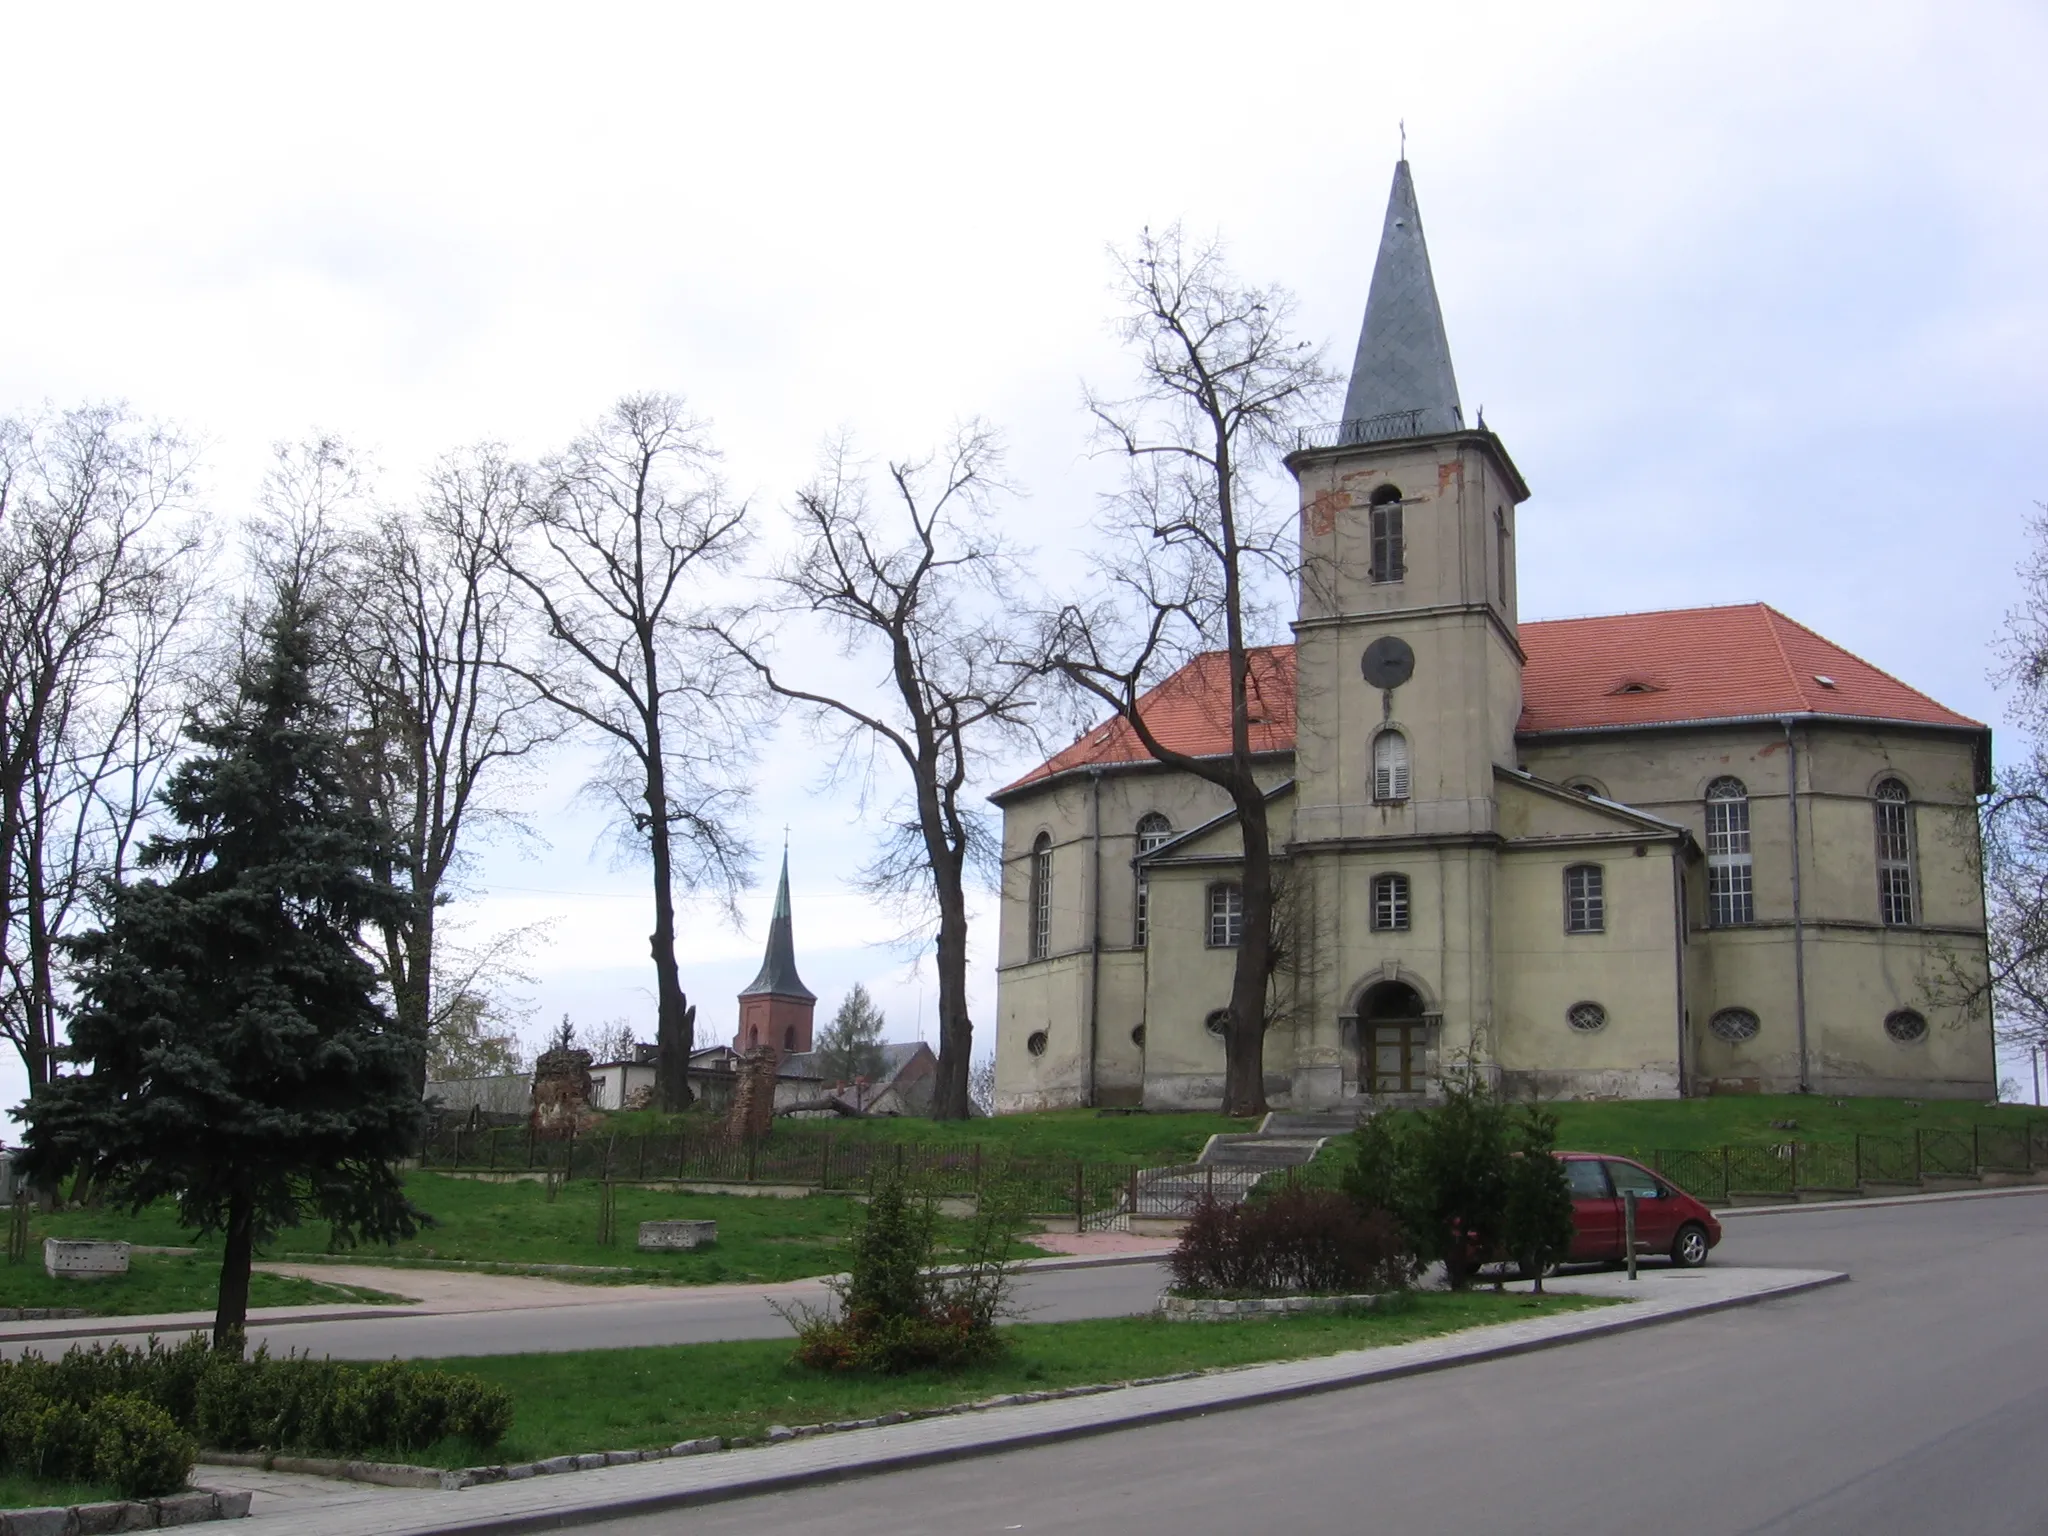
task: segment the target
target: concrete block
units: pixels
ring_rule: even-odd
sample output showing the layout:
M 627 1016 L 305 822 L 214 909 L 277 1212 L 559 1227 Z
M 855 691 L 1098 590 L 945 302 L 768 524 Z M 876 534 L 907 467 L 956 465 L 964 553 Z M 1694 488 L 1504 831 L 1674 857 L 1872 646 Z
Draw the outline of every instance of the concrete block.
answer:
M 239 1519 L 249 1517 L 253 1494 L 249 1491 L 217 1491 L 215 1497 L 220 1519 Z
M 603 1467 L 608 1463 L 605 1453 L 586 1453 L 575 1456 L 574 1461 L 576 1470 L 595 1470 Z
M 605 1465 L 624 1465 L 637 1463 L 643 1459 L 641 1453 L 637 1451 L 614 1451 L 605 1453 Z
M 505 1478 L 509 1481 L 527 1480 L 537 1475 L 537 1469 L 534 1463 L 510 1464 L 505 1469 Z
M 210 1492 L 193 1492 L 155 1500 L 158 1527 L 166 1527 L 204 1522 L 216 1518 L 217 1510 L 215 1495 Z
M 43 1243 L 45 1270 L 52 1277 L 90 1280 L 109 1275 L 126 1273 L 129 1267 L 131 1246 L 125 1241 L 103 1240 L 72 1240 L 49 1238 Z
M 723 1443 L 719 1437 L 703 1437 L 676 1443 L 670 1447 L 670 1455 L 675 1456 L 686 1456 L 710 1453 L 723 1448 Z
M 711 1220 L 661 1220 L 639 1223 L 637 1245 L 641 1251 L 689 1251 L 713 1245 L 717 1237 L 717 1223 Z
M 577 1470 L 578 1458 L 573 1455 L 563 1455 L 542 1460 L 534 1464 L 538 1472 L 545 1474 L 564 1473 Z
M 781 1425 L 772 1425 L 767 1429 L 766 1439 L 771 1444 L 784 1442 L 795 1438 L 795 1432 L 790 1427 Z
M 12 1511 L 3 1516 L 7 1536 L 65 1536 L 70 1527 L 71 1513 L 70 1508 L 56 1507 L 43 1507 Z
M 108 1536 L 106 1534 L 137 1528 L 127 1523 L 132 1506 L 125 1501 L 77 1505 L 73 1508 L 76 1536 Z M 141 1506 L 146 1521 L 149 1512 L 146 1506 Z

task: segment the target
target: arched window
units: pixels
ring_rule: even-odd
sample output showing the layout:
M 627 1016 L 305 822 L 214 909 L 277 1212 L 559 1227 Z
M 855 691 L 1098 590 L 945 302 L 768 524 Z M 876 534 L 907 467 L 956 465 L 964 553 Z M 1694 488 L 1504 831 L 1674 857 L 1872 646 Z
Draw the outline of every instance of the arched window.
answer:
M 1495 514 L 1496 541 L 1497 601 L 1502 610 L 1507 608 L 1509 595 L 1510 545 L 1504 508 L 1497 506 Z
M 1030 959 L 1044 959 L 1049 953 L 1052 906 L 1052 842 L 1049 833 L 1041 832 L 1034 841 L 1031 852 L 1029 901 L 1030 905 L 1029 954 Z
M 1404 735 L 1399 730 L 1388 729 L 1380 732 L 1373 741 L 1373 800 L 1379 803 L 1398 803 L 1410 798 L 1410 767 L 1408 746 Z
M 1207 943 L 1209 947 L 1238 947 L 1242 944 L 1243 922 L 1243 899 L 1241 886 L 1229 883 L 1209 886 L 1208 894 Z
M 1404 931 L 1409 928 L 1410 896 L 1409 879 L 1403 874 L 1389 873 L 1375 876 L 1371 883 L 1370 927 L 1376 931 Z
M 1403 513 L 1400 490 L 1391 485 L 1383 485 L 1372 493 L 1370 504 L 1370 522 L 1371 580 L 1376 583 L 1400 582 L 1404 575 Z
M 1593 863 L 1570 866 L 1564 871 L 1565 931 L 1569 934 L 1589 934 L 1604 932 L 1604 879 L 1602 867 Z
M 1881 921 L 1888 926 L 1909 926 L 1914 922 L 1915 896 L 1910 802 L 1907 787 L 1898 779 L 1885 779 L 1875 789 L 1875 818 L 1878 882 Z
M 1706 837 L 1709 923 L 1715 926 L 1743 925 L 1754 921 L 1753 880 L 1749 808 L 1746 788 L 1738 778 L 1722 777 L 1709 784 L 1706 797 Z
M 1141 858 L 1170 840 L 1174 834 L 1169 820 L 1162 814 L 1154 812 L 1141 817 L 1136 828 L 1136 853 Z M 1143 948 L 1147 942 L 1149 911 L 1148 879 L 1142 867 L 1136 871 L 1135 894 L 1134 945 Z

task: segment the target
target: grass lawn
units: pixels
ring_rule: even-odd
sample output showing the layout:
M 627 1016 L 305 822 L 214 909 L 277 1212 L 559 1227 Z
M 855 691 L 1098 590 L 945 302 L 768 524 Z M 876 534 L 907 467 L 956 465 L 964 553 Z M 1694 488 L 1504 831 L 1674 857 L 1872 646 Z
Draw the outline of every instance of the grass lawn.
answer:
M 942 1406 L 1002 1394 L 1122 1380 L 1194 1369 L 1248 1364 L 1372 1347 L 1599 1303 L 1588 1297 L 1419 1293 L 1397 1310 L 1351 1317 L 1299 1317 L 1208 1323 L 1171 1323 L 1143 1317 L 1017 1326 L 1005 1330 L 1014 1347 L 1003 1361 L 955 1375 L 924 1373 L 895 1378 L 825 1376 L 792 1366 L 790 1340 L 762 1340 L 667 1347 L 444 1360 L 436 1364 L 476 1374 L 511 1389 L 516 1401 L 515 1425 L 503 1444 L 484 1458 L 495 1463 L 593 1451 L 650 1448 L 705 1435 L 758 1438 L 773 1424 L 802 1425 Z M 453 1441 L 415 1459 L 451 1466 L 475 1462 L 479 1453 Z
M 113 1501 L 120 1497 L 110 1486 L 46 1481 L 13 1473 L 0 1473 L 0 1509 L 13 1510 Z
M 586 1277 L 595 1280 L 679 1283 L 771 1282 L 832 1273 L 841 1268 L 840 1247 L 861 1206 L 845 1196 L 772 1197 L 671 1193 L 617 1185 L 617 1245 L 598 1243 L 599 1185 L 582 1179 L 562 1184 L 552 1202 L 539 1181 L 492 1182 L 416 1172 L 405 1181 L 409 1197 L 436 1218 L 436 1224 L 408 1242 L 343 1250 L 348 1261 L 477 1260 L 503 1263 L 629 1267 L 631 1274 Z M 167 1246 L 193 1243 L 166 1203 L 131 1217 L 112 1211 L 65 1211 L 33 1219 L 31 1252 L 43 1236 L 107 1237 Z M 720 1226 L 716 1247 L 693 1253 L 640 1253 L 635 1246 L 638 1222 L 658 1219 L 714 1219 Z M 325 1224 L 311 1223 L 279 1235 L 259 1257 L 323 1254 L 330 1238 Z M 963 1224 L 942 1221 L 942 1232 L 960 1232 Z
M 212 1311 L 217 1301 L 219 1261 L 217 1255 L 186 1256 L 134 1254 L 128 1273 L 87 1281 L 51 1278 L 40 1264 L 40 1247 L 32 1245 L 29 1263 L 0 1266 L 0 1306 L 28 1308 L 82 1308 L 94 1316 L 129 1316 L 155 1313 Z M 402 1299 L 383 1292 L 258 1272 L 251 1277 L 251 1307 L 304 1306 L 337 1303 L 386 1303 Z
M 1968 1130 L 1974 1125 L 2018 1128 L 2048 1119 L 2048 1111 L 2014 1105 L 1990 1105 L 1966 1101 L 1828 1097 L 1816 1095 L 1727 1095 L 1696 1099 L 1552 1104 L 1560 1122 L 1561 1148 L 1646 1156 L 1657 1150 L 1700 1150 L 1727 1145 L 1765 1145 L 1789 1141 L 1850 1142 L 1858 1132 L 1907 1137 L 1916 1129 Z M 1795 1130 L 1771 1124 L 1791 1120 Z
M 1000 1152 L 1019 1159 L 1074 1159 L 1165 1164 L 1193 1159 L 1212 1134 L 1255 1130 L 1257 1122 L 1204 1112 L 1176 1113 L 1110 1112 L 1082 1109 L 1038 1112 L 959 1121 L 894 1118 L 777 1123 L 773 1133 L 775 1141 L 820 1142 L 828 1135 L 838 1144 L 855 1141 L 903 1142 L 969 1146 L 979 1143 L 988 1156 Z M 646 1111 L 607 1116 L 600 1133 L 630 1136 L 646 1133 L 672 1134 L 677 1119 Z M 700 1117 L 685 1116 L 681 1122 L 693 1132 L 703 1124 Z

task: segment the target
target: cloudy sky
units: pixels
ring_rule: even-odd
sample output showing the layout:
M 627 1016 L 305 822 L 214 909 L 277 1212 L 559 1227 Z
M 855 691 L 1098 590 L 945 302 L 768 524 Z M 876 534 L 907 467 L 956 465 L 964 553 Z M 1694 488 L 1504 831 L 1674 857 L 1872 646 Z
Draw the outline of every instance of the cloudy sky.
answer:
M 1127 377 L 1109 327 L 1107 245 L 1172 221 L 1224 237 L 1241 272 L 1294 290 L 1302 329 L 1342 364 L 1354 343 L 1400 130 L 1406 135 L 1467 413 L 1482 404 L 1534 488 L 1520 543 L 1525 618 L 1763 598 L 1973 716 L 2003 720 L 1987 658 L 2033 501 L 2047 498 L 2048 302 L 2039 274 L 2048 239 L 2048 15 L 2036 4 L 1575 5 L 1181 4 L 1167 6 L 12 6 L 0 18 L 9 215 L 0 248 L 0 412 L 110 398 L 180 424 L 207 446 L 208 502 L 225 521 L 247 512 L 272 443 L 326 430 L 373 453 L 394 498 L 438 451 L 486 438 L 543 453 L 629 390 L 677 390 L 714 421 L 731 483 L 774 526 L 828 431 L 851 428 L 876 454 L 915 454 L 968 414 L 1003 427 L 1022 494 L 1008 515 L 1054 585 L 1082 569 L 1100 469 L 1086 457 L 1080 386 Z M 612 867 L 565 756 L 526 795 L 537 840 L 491 850 L 476 873 L 478 928 L 549 917 L 555 940 L 534 954 L 536 1018 L 652 1020 L 639 872 Z M 851 794 L 820 789 L 817 752 L 792 725 L 764 751 L 753 831 L 767 858 L 790 829 L 802 971 L 829 1008 L 855 979 L 881 995 L 897 1037 L 931 1027 L 931 993 L 880 940 L 895 926 L 845 885 L 868 843 Z M 684 979 L 717 1037 L 758 958 L 768 890 L 738 933 L 693 907 Z M 981 930 L 977 1016 L 992 1022 L 991 926 Z

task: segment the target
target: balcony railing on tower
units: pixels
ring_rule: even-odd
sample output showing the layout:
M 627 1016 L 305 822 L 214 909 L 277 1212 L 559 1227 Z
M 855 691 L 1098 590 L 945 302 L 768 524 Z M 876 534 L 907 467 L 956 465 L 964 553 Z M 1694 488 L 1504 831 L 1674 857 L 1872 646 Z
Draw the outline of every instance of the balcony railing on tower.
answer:
M 1425 409 L 1390 412 L 1370 417 L 1317 424 L 1297 429 L 1295 452 L 1396 440 L 1424 435 L 1424 418 L 1430 413 Z M 1456 417 L 1462 425 L 1462 412 Z

